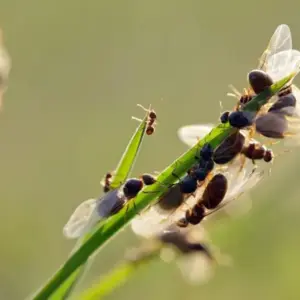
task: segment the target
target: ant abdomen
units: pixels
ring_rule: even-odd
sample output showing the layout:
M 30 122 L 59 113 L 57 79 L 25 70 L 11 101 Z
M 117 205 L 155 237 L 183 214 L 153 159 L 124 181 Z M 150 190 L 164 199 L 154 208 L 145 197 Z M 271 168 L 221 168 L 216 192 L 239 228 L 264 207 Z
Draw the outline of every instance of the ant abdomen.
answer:
M 226 177 L 223 174 L 219 173 L 214 176 L 208 184 L 203 194 L 201 203 L 208 209 L 214 209 L 221 203 L 225 196 L 227 191 L 228 186 L 228 182 Z
M 213 157 L 214 162 L 218 164 L 226 164 L 233 160 L 242 150 L 245 142 L 245 136 L 238 131 L 228 137 L 218 146 L 214 152 Z
M 278 113 L 282 112 L 286 114 L 287 115 L 292 115 L 294 111 L 291 112 L 287 109 L 285 108 L 292 108 L 296 107 L 296 101 L 297 103 L 295 96 L 291 93 L 289 93 L 289 94 L 281 96 L 279 96 L 278 100 L 269 108 L 268 112 L 278 112 Z
M 259 69 L 257 70 L 252 70 L 248 75 L 248 80 L 251 87 L 255 93 L 255 94 L 259 94 L 260 93 L 273 84 L 273 80 L 270 75 L 265 72 L 265 71 Z
M 186 211 L 186 213 L 185 217 L 189 224 L 190 223 L 192 225 L 196 225 L 200 223 L 205 216 L 205 209 L 203 205 L 201 204 L 197 204 L 191 209 Z

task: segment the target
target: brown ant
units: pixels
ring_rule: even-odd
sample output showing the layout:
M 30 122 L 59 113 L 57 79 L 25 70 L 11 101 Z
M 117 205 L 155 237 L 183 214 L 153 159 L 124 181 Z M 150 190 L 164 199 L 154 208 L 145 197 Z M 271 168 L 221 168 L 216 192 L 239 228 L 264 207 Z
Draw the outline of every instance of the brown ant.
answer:
M 155 129 L 156 122 L 157 118 L 157 116 L 156 112 L 152 109 L 151 110 L 151 105 L 149 109 L 147 109 L 140 104 L 136 105 L 140 107 L 145 111 L 148 112 L 148 117 L 147 121 L 146 134 L 148 135 L 152 135 L 154 133 Z M 138 118 L 134 117 L 131 118 L 133 119 L 142 122 L 142 120 Z
M 223 174 L 219 173 L 214 176 L 208 184 L 204 191 L 201 199 L 190 209 L 186 211 L 185 217 L 181 219 L 177 222 L 177 226 L 182 227 L 186 227 L 190 224 L 195 225 L 199 224 L 204 218 L 207 214 L 205 209 L 212 210 L 218 207 L 224 198 L 226 194 L 228 187 L 228 180 Z
M 109 173 L 106 173 L 104 180 L 103 192 L 106 193 L 110 190 L 111 179 L 112 177 L 112 173 L 108 172 Z
M 270 162 L 273 160 L 274 156 L 273 151 L 270 149 L 268 149 L 263 145 L 253 142 L 252 142 L 248 145 L 243 147 L 242 151 L 241 152 L 244 156 L 252 160 L 252 161 L 257 160 L 263 160 L 266 162 Z

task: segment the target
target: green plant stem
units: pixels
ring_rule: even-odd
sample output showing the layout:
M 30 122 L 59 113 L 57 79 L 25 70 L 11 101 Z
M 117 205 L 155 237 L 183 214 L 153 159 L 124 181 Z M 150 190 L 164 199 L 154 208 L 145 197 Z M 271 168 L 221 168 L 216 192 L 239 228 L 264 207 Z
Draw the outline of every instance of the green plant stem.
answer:
M 43 300 L 48 299 L 55 290 L 77 270 L 80 266 L 86 262 L 87 258 L 93 254 L 97 250 L 108 242 L 110 238 L 115 237 L 120 230 L 125 227 L 134 216 L 139 213 L 147 207 L 156 199 L 164 194 L 169 187 L 177 181 L 177 177 L 182 177 L 197 161 L 196 157 L 200 148 L 206 143 L 210 143 L 214 149 L 226 138 L 236 130 L 232 128 L 227 124 L 220 124 L 215 128 L 203 139 L 197 143 L 194 147 L 190 149 L 164 170 L 158 177 L 156 183 L 143 189 L 134 200 L 135 205 L 129 205 L 125 207 L 117 214 L 112 216 L 106 220 L 99 223 L 85 242 L 77 251 L 75 251 L 46 284 L 32 299 L 39 300 Z M 273 84 L 270 89 L 266 90 L 253 98 L 245 108 L 245 110 L 256 111 L 267 102 L 270 97 L 280 91 L 283 86 L 293 78 L 296 74 L 292 74 Z

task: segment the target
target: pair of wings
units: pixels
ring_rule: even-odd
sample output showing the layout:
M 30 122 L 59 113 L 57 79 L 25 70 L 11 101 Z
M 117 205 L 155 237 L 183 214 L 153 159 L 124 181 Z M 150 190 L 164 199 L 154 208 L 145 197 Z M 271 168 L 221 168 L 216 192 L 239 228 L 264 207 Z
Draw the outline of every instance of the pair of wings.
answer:
M 274 82 L 279 80 L 286 76 L 290 75 L 293 72 L 298 73 L 300 65 L 300 51 L 292 49 L 292 38 L 290 29 L 287 25 L 283 24 L 278 26 L 271 38 L 266 49 L 263 53 L 260 59 L 259 68 L 265 71 L 270 75 Z

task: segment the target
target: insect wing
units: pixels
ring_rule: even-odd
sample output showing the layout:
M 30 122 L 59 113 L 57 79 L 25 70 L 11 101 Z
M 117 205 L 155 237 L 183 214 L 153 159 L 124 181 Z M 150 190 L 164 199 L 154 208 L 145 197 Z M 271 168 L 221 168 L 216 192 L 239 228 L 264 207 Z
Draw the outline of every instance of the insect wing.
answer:
M 203 124 L 201 125 L 190 125 L 181 127 L 178 131 L 178 136 L 181 141 L 190 147 L 194 146 L 200 139 L 204 137 L 213 129 L 214 125 L 212 124 Z
M 246 165 L 246 169 L 242 170 L 239 174 L 232 172 L 228 171 L 233 175 L 229 175 L 229 186 L 228 191 L 223 201 L 223 205 L 222 206 L 227 213 L 231 215 L 238 213 L 245 213 L 249 211 L 252 207 L 252 202 L 250 196 L 245 193 L 247 193 L 262 180 L 264 173 L 263 171 L 255 171 L 257 170 L 248 171 Z M 244 194 L 246 194 L 244 198 L 242 202 L 235 201 Z M 253 163 L 250 161 L 245 162 L 249 165 Z
M 103 197 L 98 200 L 98 203 L 96 208 L 99 218 L 105 218 L 113 214 L 118 212 L 124 205 L 126 201 L 125 197 L 121 191 L 122 191 L 122 186 L 120 189 L 116 189 L 108 192 Z
M 0 28 L 0 106 L 1 108 L 3 94 L 4 94 L 7 88 L 7 84 L 10 71 L 11 67 L 11 60 L 10 56 L 3 43 L 3 41 L 2 32 Z
M 83 234 L 88 231 L 89 228 L 97 222 L 97 219 L 96 208 L 98 200 L 96 199 L 88 199 L 79 205 L 75 210 L 66 224 L 63 229 L 63 233 L 65 237 L 71 239 L 78 238 Z
M 266 62 L 266 71 L 271 77 L 275 82 L 292 73 L 298 74 L 297 73 L 299 72 L 300 60 L 300 52 L 297 50 L 286 50 L 288 51 L 283 51 L 275 54 L 269 58 Z
M 11 60 L 10 56 L 3 43 L 3 41 L 1 29 L 0 30 L 0 86 L 2 89 L 2 85 L 8 80 L 9 73 L 11 68 Z
M 186 198 L 181 206 L 175 209 L 170 212 L 164 212 L 160 209 L 156 207 L 157 204 L 151 207 L 139 216 L 135 217 L 131 224 L 132 229 L 135 234 L 148 238 L 161 234 L 169 230 L 168 228 L 172 227 L 179 220 L 184 217 L 186 210 L 195 205 L 197 201 L 201 196 L 203 192 L 203 188 L 201 187 L 195 191 L 195 197 L 192 195 Z
M 150 238 L 148 237 L 153 237 L 160 233 L 164 231 L 164 229 L 168 227 L 168 221 L 167 217 L 160 214 L 157 210 L 152 207 L 140 215 L 135 217 L 131 223 L 131 227 L 134 233 L 140 236 Z
M 292 92 L 294 96 L 296 99 L 295 115 L 298 117 L 300 117 L 300 90 L 296 85 L 292 85 Z
M 273 35 L 269 43 L 267 48 L 264 52 L 261 58 L 261 63 L 260 67 L 268 73 L 274 81 L 280 80 L 284 77 L 289 75 L 293 72 L 299 72 L 300 56 L 300 52 L 292 49 L 292 39 L 291 32 L 288 26 L 283 24 L 278 26 Z
M 270 58 L 276 54 L 280 52 L 286 51 L 290 51 L 292 48 L 292 39 L 291 32 L 289 26 L 285 24 L 282 24 L 277 27 L 270 40 L 267 47 L 263 53 L 260 59 L 260 63 L 259 68 L 264 69 L 266 72 L 265 67 L 266 61 L 270 61 Z

